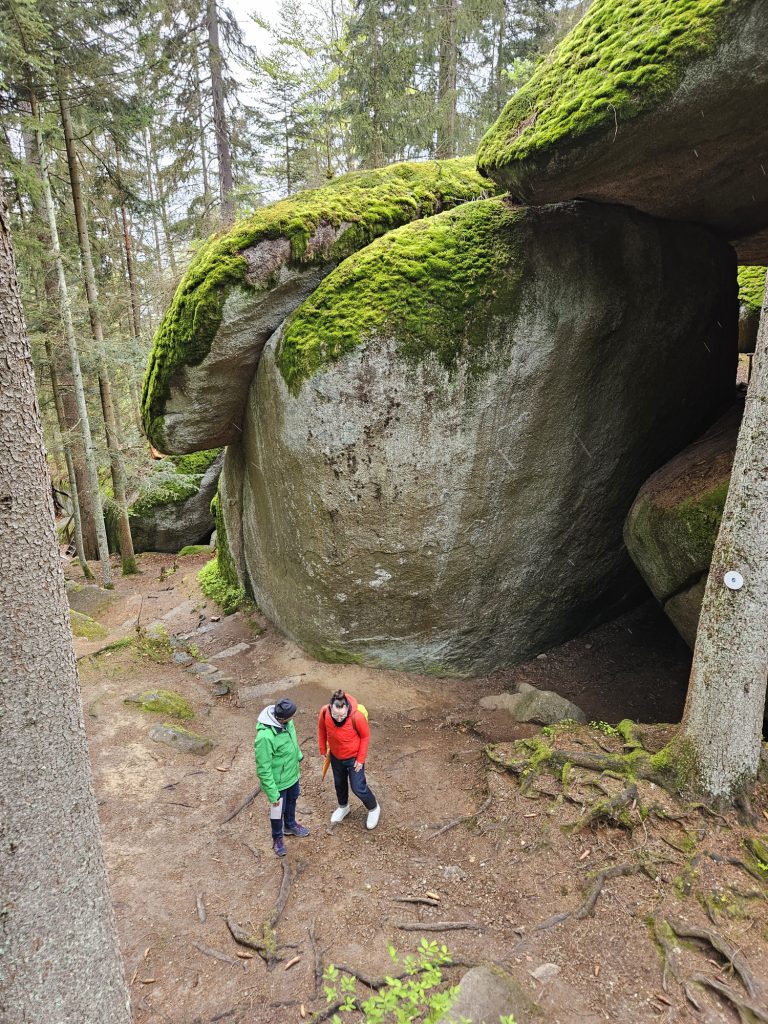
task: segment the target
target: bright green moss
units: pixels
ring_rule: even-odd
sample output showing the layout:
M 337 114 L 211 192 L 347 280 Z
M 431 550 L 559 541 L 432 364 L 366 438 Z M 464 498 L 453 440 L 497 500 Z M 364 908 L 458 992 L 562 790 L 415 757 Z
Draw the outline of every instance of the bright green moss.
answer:
M 305 191 L 257 211 L 225 234 L 214 236 L 201 246 L 181 281 L 170 306 L 156 334 L 144 384 L 143 413 L 146 434 L 152 438 L 154 421 L 162 416 L 173 373 L 185 365 L 198 365 L 206 357 L 220 324 L 227 293 L 232 286 L 245 284 L 246 261 L 242 251 L 268 239 L 287 238 L 291 248 L 290 266 L 304 266 L 319 261 L 338 262 L 377 237 L 398 226 L 495 191 L 495 186 L 477 173 L 472 157 L 459 160 L 398 164 L 387 168 L 348 174 L 320 189 Z M 308 243 L 321 223 L 338 228 L 343 222 L 353 226 L 344 232 L 331 253 L 307 251 Z
M 745 0 L 596 0 L 582 20 L 539 66 L 529 81 L 514 95 L 483 140 L 478 151 L 478 166 L 483 172 L 531 157 L 546 157 L 559 141 L 613 128 L 659 102 L 677 86 L 688 62 L 711 50 L 718 39 L 724 14 Z
M 129 510 L 130 517 L 138 517 L 150 514 L 158 506 L 179 503 L 194 495 L 199 491 L 204 474 L 222 450 L 213 449 L 181 456 L 164 459 L 156 463 L 154 471 L 143 484 L 140 494 Z
M 460 358 L 479 373 L 487 360 L 487 316 L 502 283 L 508 296 L 510 281 L 520 274 L 514 227 L 521 214 L 498 199 L 465 204 L 457 209 L 398 228 L 354 255 L 330 274 L 288 321 L 277 357 L 283 377 L 294 392 L 321 367 L 340 358 L 378 331 L 396 338 L 399 353 L 406 361 L 417 362 L 432 354 L 444 368 L 453 369 Z
M 742 266 L 738 268 L 739 302 L 748 314 L 759 314 L 763 305 L 766 283 L 766 267 Z
M 210 510 L 215 519 L 216 535 L 216 555 L 218 574 L 226 585 L 234 591 L 240 591 L 240 583 L 234 560 L 229 547 L 225 522 L 218 490 L 211 503 Z
M 206 544 L 200 544 L 198 545 L 188 545 L 182 548 L 178 553 L 179 557 L 194 556 L 205 553 L 210 554 L 211 550 L 210 546 Z
M 108 636 L 108 630 L 94 619 L 87 615 L 72 609 L 70 611 L 70 619 L 73 636 L 77 638 L 92 640 L 102 639 Z
M 218 556 L 208 562 L 200 571 L 197 578 L 204 594 L 215 602 L 227 616 L 232 614 L 248 603 L 245 591 L 238 585 L 234 585 L 221 574 Z
M 123 703 L 137 706 L 144 712 L 161 714 L 183 720 L 194 718 L 194 712 L 190 704 L 179 693 L 162 689 L 153 689 L 125 698 Z

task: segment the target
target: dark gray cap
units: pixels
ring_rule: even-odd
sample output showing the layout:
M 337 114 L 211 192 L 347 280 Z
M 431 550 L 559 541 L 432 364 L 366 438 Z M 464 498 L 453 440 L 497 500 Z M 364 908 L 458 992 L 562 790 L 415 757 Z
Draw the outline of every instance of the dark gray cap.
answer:
M 289 698 L 282 698 L 274 704 L 274 717 L 279 721 L 285 722 L 291 719 L 295 714 L 297 710 L 297 705 Z

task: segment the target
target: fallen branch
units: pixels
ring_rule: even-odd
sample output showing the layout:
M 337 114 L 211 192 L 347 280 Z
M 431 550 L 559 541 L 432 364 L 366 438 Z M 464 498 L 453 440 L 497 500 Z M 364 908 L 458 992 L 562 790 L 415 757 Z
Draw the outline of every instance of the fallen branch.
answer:
M 439 835 L 462 823 L 475 819 L 489 807 L 492 801 L 492 797 L 490 794 L 480 808 L 470 814 L 452 820 L 438 828 L 429 838 L 434 838 Z
M 425 897 L 394 897 L 392 901 L 403 903 L 425 905 L 433 907 L 437 907 L 441 904 L 438 900 Z
M 198 916 L 200 923 L 205 923 L 207 916 L 204 900 L 202 894 L 198 894 L 196 897 L 196 907 Z
M 624 864 L 602 869 L 597 872 L 593 883 L 583 903 L 574 910 L 563 912 L 541 922 L 530 929 L 531 933 L 544 930 L 562 923 L 570 918 L 581 920 L 590 915 L 593 911 L 606 880 L 616 877 L 627 876 L 641 871 L 640 865 Z
M 204 954 L 225 963 L 242 968 L 243 970 L 247 970 L 247 964 L 241 962 L 241 961 L 222 952 L 197 941 L 194 941 L 190 944 L 199 951 Z
M 394 924 L 398 929 L 408 931 L 436 931 L 465 930 L 475 930 L 482 931 L 484 927 L 473 922 L 401 922 Z
M 253 790 L 245 800 L 220 823 L 222 826 L 233 819 L 252 802 L 261 791 L 261 786 L 259 785 Z

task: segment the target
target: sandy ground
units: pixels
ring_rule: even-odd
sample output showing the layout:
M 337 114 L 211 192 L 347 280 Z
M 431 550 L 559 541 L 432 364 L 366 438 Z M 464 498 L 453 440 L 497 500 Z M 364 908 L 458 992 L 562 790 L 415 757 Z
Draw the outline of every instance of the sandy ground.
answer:
M 671 917 L 719 929 L 752 965 L 758 1000 L 764 1000 L 767 922 L 765 884 L 728 860 L 745 858 L 744 840 L 761 834 L 749 825 L 674 804 L 646 783 L 630 811 L 632 827 L 571 828 L 597 794 L 587 773 L 573 772 L 566 797 L 557 779 L 542 775 L 524 792 L 513 775 L 491 764 L 484 752 L 485 743 L 527 737 L 538 730 L 478 707 L 479 696 L 501 692 L 520 679 L 564 694 L 595 720 L 675 721 L 682 709 L 690 655 L 651 603 L 527 664 L 483 680 L 450 680 L 314 662 L 255 612 L 225 617 L 199 593 L 195 576 L 206 558 L 144 555 L 141 576 L 118 581 L 115 599 L 95 616 L 109 629 L 108 639 L 76 642 L 92 761 L 109 872 L 136 1024 L 234 1022 L 268 1024 L 297 1021 L 326 1006 L 316 981 L 316 958 L 377 976 L 390 970 L 388 943 L 405 953 L 415 950 L 423 932 L 402 930 L 400 923 L 464 922 L 472 927 L 428 934 L 467 962 L 500 962 L 545 1004 L 550 1022 L 738 1021 L 726 1000 L 704 999 L 696 1013 L 673 978 L 662 988 L 662 961 L 647 920 Z M 304 752 L 299 819 L 312 830 L 308 839 L 288 838 L 289 897 L 277 926 L 280 962 L 270 965 L 235 943 L 226 924 L 227 916 L 250 931 L 259 929 L 274 907 L 282 880 L 282 863 L 273 855 L 263 794 L 224 824 L 256 786 L 252 743 L 258 711 L 284 694 L 299 704 L 296 727 Z M 335 801 L 330 775 L 323 783 L 315 737 L 317 712 L 340 685 L 365 703 L 371 715 L 372 741 L 366 774 L 383 807 L 380 826 L 368 833 L 361 805 L 337 828 L 328 823 Z M 196 711 L 187 727 L 215 742 L 209 755 L 180 754 L 148 738 L 155 717 L 122 702 L 129 694 L 157 685 L 183 694 Z M 174 661 L 168 649 L 98 651 L 111 641 L 134 634 L 137 615 L 143 627 L 158 623 L 194 650 L 197 665 L 219 666 L 231 690 L 217 697 L 210 682 Z M 625 864 L 648 870 L 607 880 L 591 914 L 537 931 L 536 924 L 581 905 L 598 869 Z M 715 950 L 701 943 L 679 953 L 689 972 L 703 971 L 730 983 Z M 655 803 L 686 817 L 678 822 L 639 812 Z M 439 907 L 397 902 L 427 892 L 439 895 Z M 543 964 L 554 964 L 543 984 L 530 974 Z M 600 783 L 610 795 L 625 783 L 605 776 Z M 435 835 L 438 827 L 463 816 L 470 819 Z M 755 810 L 765 807 L 765 792 L 758 786 Z M 602 746 L 620 749 L 607 735 Z

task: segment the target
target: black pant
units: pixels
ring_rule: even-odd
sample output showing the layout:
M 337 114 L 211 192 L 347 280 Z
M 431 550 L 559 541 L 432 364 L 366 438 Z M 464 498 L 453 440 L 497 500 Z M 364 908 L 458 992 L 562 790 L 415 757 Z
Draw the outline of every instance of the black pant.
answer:
M 338 759 L 331 753 L 331 765 L 333 773 L 336 795 L 340 806 L 347 806 L 349 797 L 349 784 L 354 793 L 369 811 L 377 807 L 377 800 L 367 784 L 364 767 L 358 772 L 354 771 L 355 758 Z

